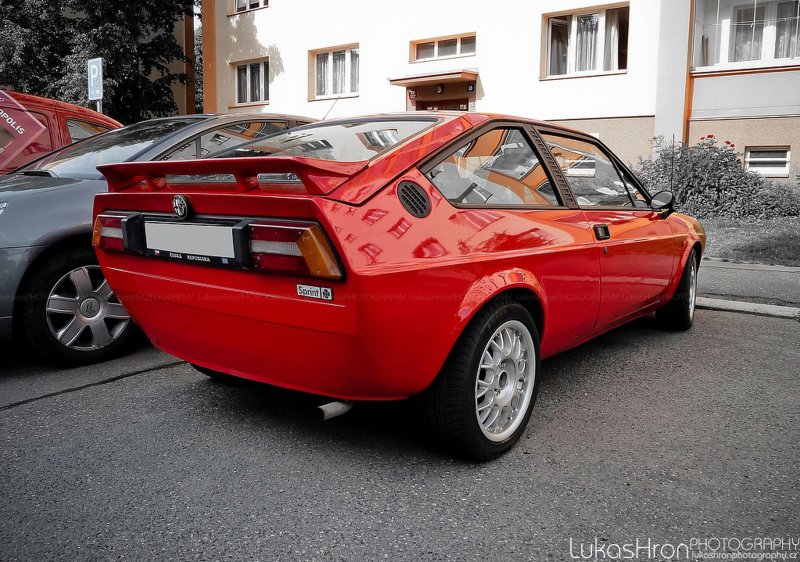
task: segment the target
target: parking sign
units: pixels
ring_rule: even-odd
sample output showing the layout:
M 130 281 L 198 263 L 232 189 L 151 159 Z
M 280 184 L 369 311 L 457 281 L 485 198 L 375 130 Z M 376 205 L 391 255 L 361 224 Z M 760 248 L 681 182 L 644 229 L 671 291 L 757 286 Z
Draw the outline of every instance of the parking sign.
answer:
M 96 58 L 88 60 L 88 99 L 93 101 L 96 100 L 102 100 L 103 96 L 102 67 L 102 58 Z

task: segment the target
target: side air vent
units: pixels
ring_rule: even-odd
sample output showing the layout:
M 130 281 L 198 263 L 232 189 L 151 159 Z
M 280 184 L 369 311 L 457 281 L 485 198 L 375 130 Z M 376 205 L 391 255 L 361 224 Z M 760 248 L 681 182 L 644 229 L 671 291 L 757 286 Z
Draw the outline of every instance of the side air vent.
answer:
M 416 217 L 421 218 L 427 217 L 431 210 L 429 198 L 423 188 L 415 183 L 408 181 L 404 181 L 399 184 L 397 191 L 398 197 L 405 208 L 409 213 Z

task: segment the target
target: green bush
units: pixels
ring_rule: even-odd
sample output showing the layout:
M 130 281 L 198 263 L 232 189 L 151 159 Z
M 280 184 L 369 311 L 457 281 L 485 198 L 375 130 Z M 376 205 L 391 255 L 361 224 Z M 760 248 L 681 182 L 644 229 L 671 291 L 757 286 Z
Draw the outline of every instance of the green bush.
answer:
M 800 190 L 786 184 L 773 183 L 754 173 L 746 171 L 742 164 L 741 154 L 736 151 L 734 145 L 728 141 L 719 147 L 713 135 L 709 135 L 693 146 L 676 143 L 665 143 L 662 138 L 656 139 L 654 145 L 654 158 L 650 160 L 640 160 L 638 175 L 651 193 L 672 188 L 678 210 L 700 218 L 717 217 L 742 218 L 773 218 L 789 216 L 800 216 Z

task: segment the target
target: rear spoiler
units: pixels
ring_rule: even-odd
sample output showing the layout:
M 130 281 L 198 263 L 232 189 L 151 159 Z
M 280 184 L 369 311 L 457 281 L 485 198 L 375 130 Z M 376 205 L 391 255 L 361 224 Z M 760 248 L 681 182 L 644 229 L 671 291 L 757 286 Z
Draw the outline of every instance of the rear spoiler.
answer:
M 309 194 L 324 195 L 330 193 L 367 166 L 367 162 L 340 162 L 298 157 L 276 156 L 251 157 L 169 161 L 133 162 L 103 165 L 96 167 L 107 179 L 109 192 L 118 192 L 130 189 L 142 191 L 159 191 L 170 187 L 167 176 L 189 176 L 221 174 L 228 174 L 235 177 L 235 192 L 246 192 L 261 186 L 257 175 L 264 173 L 292 173 L 299 177 Z M 178 189 L 185 189 L 187 185 L 184 181 L 175 184 Z M 191 184 L 201 186 L 205 183 L 200 180 Z M 212 184 L 218 188 L 221 184 L 216 181 Z

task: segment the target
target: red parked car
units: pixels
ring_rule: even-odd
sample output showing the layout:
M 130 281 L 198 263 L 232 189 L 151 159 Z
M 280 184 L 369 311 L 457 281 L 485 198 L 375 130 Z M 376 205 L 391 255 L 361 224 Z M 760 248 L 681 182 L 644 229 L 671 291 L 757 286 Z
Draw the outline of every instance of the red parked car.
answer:
M 0 90 L 0 174 L 5 174 L 61 147 L 97 134 L 121 127 L 119 122 L 95 111 L 68 103 L 32 95 Z M 23 120 L 28 120 L 32 126 L 27 127 Z
M 188 361 L 212 376 L 230 375 L 345 400 L 395 400 L 420 395 L 435 433 L 456 453 L 477 459 L 491 459 L 510 449 L 524 431 L 536 397 L 541 361 L 631 320 L 655 312 L 665 328 L 688 329 L 693 321 L 697 269 L 705 242 L 704 229 L 692 218 L 672 212 L 672 193 L 649 194 L 622 162 L 594 137 L 546 123 L 497 115 L 419 112 L 314 123 L 257 141 L 215 160 L 130 163 L 101 166 L 112 192 L 95 197 L 94 244 L 104 273 L 131 314 L 157 347 Z

